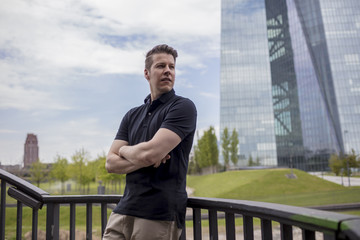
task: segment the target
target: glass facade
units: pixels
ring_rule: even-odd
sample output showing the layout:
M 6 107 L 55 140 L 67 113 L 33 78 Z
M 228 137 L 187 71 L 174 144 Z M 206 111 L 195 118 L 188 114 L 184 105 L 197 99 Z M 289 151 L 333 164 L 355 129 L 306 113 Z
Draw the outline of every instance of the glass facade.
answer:
M 240 155 L 243 159 L 242 165 L 246 165 L 249 156 L 260 157 L 262 165 L 292 166 L 309 171 L 325 170 L 328 166 L 328 159 L 331 153 L 349 152 L 352 148 L 358 153 L 360 149 L 360 110 L 360 56 L 360 1 L 310 0 L 259 0 L 255 1 L 241 0 L 234 1 L 222 0 L 221 79 L 221 132 L 225 127 L 238 129 L 240 140 Z M 267 146 L 265 153 L 259 146 Z
M 250 155 L 254 160 L 258 159 L 262 165 L 277 165 L 277 161 L 271 91 L 271 78 L 267 38 L 267 34 L 265 10 L 265 5 L 264 1 L 246 1 L 224 0 L 222 2 L 221 66 L 220 101 L 220 132 L 222 133 L 226 126 L 230 133 L 235 128 L 239 135 L 239 166 L 247 165 Z

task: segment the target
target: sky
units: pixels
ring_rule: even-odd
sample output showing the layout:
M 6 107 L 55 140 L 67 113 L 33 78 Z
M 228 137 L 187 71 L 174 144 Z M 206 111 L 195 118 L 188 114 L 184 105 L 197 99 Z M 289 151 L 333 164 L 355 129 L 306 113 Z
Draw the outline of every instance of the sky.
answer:
M 175 48 L 179 54 L 176 64 L 176 73 L 175 90 L 177 94 L 189 98 L 195 103 L 198 113 L 197 128 L 199 132 L 212 126 L 219 129 L 219 112 L 220 46 L 220 1 L 196 0 L 173 1 L 169 0 L 128 0 L 66 0 L 58 1 L 36 0 L 2 0 L 0 11 L 0 164 L 22 164 L 25 140 L 28 133 L 37 135 L 39 146 L 39 157 L 41 162 L 53 162 L 58 154 L 70 161 L 73 154 L 77 151 L 83 149 L 94 159 L 107 152 L 114 138 L 123 115 L 131 108 L 140 105 L 149 93 L 149 86 L 143 75 L 145 53 L 155 45 L 165 43 Z

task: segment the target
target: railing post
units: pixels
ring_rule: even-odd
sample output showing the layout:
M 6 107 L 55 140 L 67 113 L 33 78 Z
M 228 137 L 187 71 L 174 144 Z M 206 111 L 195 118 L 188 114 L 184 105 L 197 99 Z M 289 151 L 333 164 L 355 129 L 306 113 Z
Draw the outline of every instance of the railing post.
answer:
M 209 231 L 210 239 L 213 240 L 218 240 L 218 226 L 217 211 L 215 210 L 209 210 Z
M 92 240 L 92 203 L 86 203 L 86 239 L 88 240 Z
M 303 228 L 302 233 L 302 239 L 305 240 L 315 240 L 315 232 L 310 230 L 304 230 Z
M 76 225 L 75 227 L 76 223 L 75 221 L 76 219 L 76 204 L 74 203 L 70 203 L 70 226 L 69 230 L 71 231 L 69 233 L 70 237 L 69 235 L 70 240 L 75 240 L 75 235 Z
M 46 239 L 59 240 L 59 204 L 49 203 L 47 205 L 46 228 Z
M 101 232 L 102 236 L 101 234 L 102 237 L 104 234 L 105 229 L 107 224 L 107 203 L 101 203 Z
M 17 220 L 16 233 L 16 238 L 17 240 L 21 240 L 22 238 L 22 218 L 23 208 L 23 204 L 19 201 L 17 201 L 17 218 L 16 222 Z
M 247 240 L 252 240 L 254 239 L 253 224 L 253 217 L 247 216 L 248 215 L 243 215 L 243 225 L 244 239 Z
M 0 239 L 5 239 L 5 219 L 6 201 L 6 182 L 3 180 L 1 180 L 1 200 L 0 217 L 1 222 L 0 229 Z
M 281 223 L 280 225 L 281 239 L 282 240 L 292 240 L 293 238 L 292 226 L 290 225 L 285 224 Z
M 235 240 L 235 215 L 232 213 L 225 212 L 227 213 L 225 213 L 226 231 L 226 239 L 229 240 Z
M 37 239 L 38 227 L 38 209 L 33 208 L 32 219 L 32 239 Z
M 262 219 L 261 220 L 261 226 L 262 240 L 270 240 L 274 239 L 272 237 L 272 225 L 270 220 Z
M 201 220 L 201 209 L 197 208 L 193 208 L 193 228 L 194 240 L 201 240 L 202 238 Z

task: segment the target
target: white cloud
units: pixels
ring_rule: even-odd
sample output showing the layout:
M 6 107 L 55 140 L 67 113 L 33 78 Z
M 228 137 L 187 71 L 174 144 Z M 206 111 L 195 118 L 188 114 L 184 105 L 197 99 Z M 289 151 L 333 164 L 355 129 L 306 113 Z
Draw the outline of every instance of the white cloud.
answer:
M 62 103 L 57 101 L 53 101 L 49 93 L 39 91 L 32 89 L 26 89 L 21 86 L 12 86 L 0 85 L 0 109 L 6 109 L 11 108 L 21 110 L 31 110 L 35 108 L 39 110 L 46 110 L 50 109 L 55 110 L 68 110 L 72 108 L 64 105 Z
M 6 97 L 13 96 L 3 102 L 2 107 L 28 108 L 28 105 L 20 107 L 18 99 L 12 104 L 7 103 L 21 97 L 17 94 L 22 93 L 21 98 L 30 98 L 35 94 L 34 90 L 20 89 L 11 85 L 18 83 L 37 88 L 36 97 L 45 99 L 51 95 L 45 92 L 41 93 L 41 86 L 63 84 L 74 79 L 78 75 L 89 74 L 93 75 L 108 74 L 142 74 L 144 54 L 152 46 L 157 43 L 168 42 L 181 50 L 178 65 L 179 70 L 188 67 L 199 69 L 205 68 L 202 58 L 212 56 L 219 49 L 220 13 L 220 1 L 208 2 L 204 0 L 192 1 L 188 0 L 179 2 L 162 0 L 146 1 L 135 0 L 130 2 L 126 1 L 74 1 L 70 0 L 54 1 L 36 0 L 32 1 L 20 0 L 6 0 L 0 9 L 0 61 L 0 69 L 2 73 L 1 85 L 2 91 L 9 91 Z

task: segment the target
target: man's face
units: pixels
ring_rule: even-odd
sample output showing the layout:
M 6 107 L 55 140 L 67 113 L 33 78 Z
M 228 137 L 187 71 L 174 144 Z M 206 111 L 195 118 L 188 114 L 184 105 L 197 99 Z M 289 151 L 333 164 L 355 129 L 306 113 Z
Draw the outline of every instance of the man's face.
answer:
M 149 70 L 147 69 L 144 70 L 144 74 L 150 85 L 151 96 L 152 100 L 155 100 L 163 94 L 171 91 L 174 85 L 175 79 L 175 62 L 173 56 L 169 54 L 163 53 L 155 54 L 152 56 L 153 62 Z

